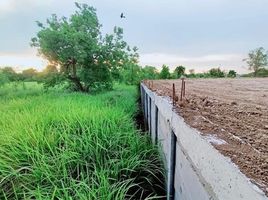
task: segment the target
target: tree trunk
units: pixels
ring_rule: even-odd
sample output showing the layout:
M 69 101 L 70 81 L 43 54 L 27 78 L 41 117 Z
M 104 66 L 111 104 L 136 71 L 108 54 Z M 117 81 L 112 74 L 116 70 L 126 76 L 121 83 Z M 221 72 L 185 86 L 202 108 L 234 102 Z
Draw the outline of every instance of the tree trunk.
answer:
M 256 77 L 257 75 L 257 70 L 254 70 L 253 76 Z
M 76 70 L 76 65 L 75 67 L 76 61 L 74 60 L 72 64 L 72 69 L 73 67 L 72 71 L 72 75 L 73 77 L 77 77 Z
M 83 87 L 83 86 L 78 77 L 74 77 L 69 75 L 68 78 L 70 80 L 75 84 L 77 91 L 86 92 L 88 91 Z
M 76 64 L 77 62 L 75 58 L 72 58 L 68 60 L 68 66 L 72 65 L 72 69 L 66 73 L 68 73 L 68 79 L 72 81 L 75 85 L 76 86 L 76 90 L 82 92 L 88 92 L 88 88 L 87 87 L 83 87 L 83 86 L 78 77 L 77 76 Z

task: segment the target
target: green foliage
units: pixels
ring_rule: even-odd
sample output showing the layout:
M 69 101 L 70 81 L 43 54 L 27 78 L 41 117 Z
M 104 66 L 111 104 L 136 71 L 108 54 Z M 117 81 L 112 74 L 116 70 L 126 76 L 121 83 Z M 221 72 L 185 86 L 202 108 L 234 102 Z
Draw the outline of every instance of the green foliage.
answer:
M 235 70 L 229 70 L 228 75 L 227 73 L 227 77 L 233 78 L 237 76 L 237 74 Z
M 24 70 L 20 73 L 16 72 L 12 67 L 3 67 L 5 68 L 0 68 L 0 73 L 8 79 L 8 81 L 12 82 L 21 81 L 36 81 L 38 74 L 37 70 L 33 68 L 29 68 Z
M 38 74 L 36 69 L 30 68 L 28 69 L 26 69 L 22 71 L 21 75 L 21 79 L 25 81 L 35 81 L 36 79 L 37 74 Z
M 255 74 L 254 72 L 250 73 L 241 75 L 241 77 L 268 77 L 268 69 L 264 68 L 260 68 L 260 70 L 259 68 Z
M 210 69 L 208 73 L 210 77 L 216 78 L 220 78 L 225 77 L 225 75 L 223 71 L 219 68 L 214 68 Z
M 132 63 L 129 63 L 124 66 L 123 70 L 120 71 L 120 77 L 121 82 L 123 82 L 129 85 L 135 85 L 139 84 L 141 80 L 146 80 L 148 79 L 153 80 L 158 79 L 159 75 L 159 74 L 156 68 L 152 66 L 148 66 L 142 67 L 136 64 Z
M 160 80 L 161 79 L 170 79 L 171 77 L 170 70 L 169 72 L 169 67 L 165 65 L 163 65 L 159 75 Z
M 19 79 L 18 75 L 12 67 L 2 67 L 4 68 L 0 68 L 0 70 L 3 75 L 4 76 L 10 81 L 17 81 Z
M 194 69 L 190 69 L 189 72 L 189 74 L 185 75 L 189 78 L 196 78 L 195 70 Z
M 185 67 L 181 66 L 177 66 L 179 67 L 176 67 L 173 73 L 173 78 L 177 79 L 180 78 L 181 78 L 181 76 L 185 75 Z
M 255 76 L 257 76 L 257 73 L 259 69 L 264 67 L 268 65 L 268 56 L 263 47 L 259 47 L 261 48 L 258 48 L 249 52 L 248 56 L 249 57 L 243 60 L 246 61 L 249 66 L 249 70 L 253 70 L 254 73 L 252 74 Z
M 45 69 L 36 76 L 36 79 L 38 83 L 43 83 L 45 89 L 47 90 L 48 88 L 57 86 L 61 84 L 61 85 L 65 85 L 64 84 L 65 79 L 62 74 L 60 74 L 56 66 L 54 65 L 48 64 Z M 68 86 L 70 86 L 69 84 Z
M 122 28 L 115 27 L 113 33 L 111 34 L 102 35 L 100 29 L 101 26 L 98 20 L 95 9 L 85 4 L 76 4 L 78 10 L 67 19 L 66 17 L 59 18 L 54 14 L 49 20 L 48 18 L 46 26 L 39 22 L 38 23 L 39 27 L 41 28 L 36 37 L 32 39 L 32 46 L 37 47 L 40 54 L 48 60 L 51 64 L 60 66 L 60 73 L 64 79 L 62 81 L 70 83 L 74 90 L 86 92 L 101 87 L 108 89 L 112 88 L 112 83 L 113 77 L 115 77 L 123 66 L 129 63 L 137 63 L 138 56 L 136 47 L 131 49 L 123 39 L 123 32 Z
M 141 80 L 141 67 L 139 65 L 132 63 L 127 63 L 124 67 L 122 71 L 121 72 L 122 81 L 127 84 L 130 85 L 137 85 Z
M 41 92 L 37 85 L 26 84 L 26 90 L 19 88 L 16 92 L 11 88 L 7 88 L 7 95 L 0 97 L 0 138 L 0 199 L 92 199 L 119 200 L 130 199 L 135 191 L 136 195 L 131 199 L 146 199 L 149 195 L 156 198 L 161 190 L 161 179 L 163 179 L 163 168 L 157 148 L 151 144 L 148 136 L 140 134 L 135 128 L 133 117 L 137 111 L 136 102 L 136 91 L 135 87 L 118 86 L 112 91 L 96 95 L 88 95 L 77 93 L 68 93 L 62 92 L 60 96 L 57 91 L 52 90 L 46 93 Z M 0 89 L 0 95 L 3 90 Z
M 268 69 L 262 68 L 258 69 L 258 70 L 256 74 L 257 77 L 268 77 Z
M 154 66 L 144 66 L 146 67 L 142 67 L 141 70 L 141 74 L 142 80 L 148 79 L 153 80 L 158 79 L 159 75 L 158 71 L 157 70 Z
M 2 87 L 9 82 L 9 80 L 5 74 L 0 71 L 0 87 Z
M 50 65 L 52 64 L 48 65 L 47 65 L 45 69 L 44 68 L 43 73 L 48 75 L 49 74 L 55 74 L 59 72 L 56 66 L 54 65 Z

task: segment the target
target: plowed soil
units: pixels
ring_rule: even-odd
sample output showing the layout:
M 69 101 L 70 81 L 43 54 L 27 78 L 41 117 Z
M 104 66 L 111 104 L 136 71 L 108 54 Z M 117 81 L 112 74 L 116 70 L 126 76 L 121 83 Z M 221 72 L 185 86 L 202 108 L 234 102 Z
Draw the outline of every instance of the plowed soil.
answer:
M 242 78 L 238 79 L 186 79 L 186 96 L 180 101 L 181 84 L 181 80 L 169 80 L 145 81 L 145 84 L 160 95 L 173 97 L 172 84 L 175 83 L 176 103 L 177 112 L 185 119 L 186 123 L 200 131 L 205 136 L 212 137 L 226 142 L 211 142 L 213 146 L 223 154 L 229 157 L 252 182 L 257 185 L 268 195 L 268 78 L 247 79 Z

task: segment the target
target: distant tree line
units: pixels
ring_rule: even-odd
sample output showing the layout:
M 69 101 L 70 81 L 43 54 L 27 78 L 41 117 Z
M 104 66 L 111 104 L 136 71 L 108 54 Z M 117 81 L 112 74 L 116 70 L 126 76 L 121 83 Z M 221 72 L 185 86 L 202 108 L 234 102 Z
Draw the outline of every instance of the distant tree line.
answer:
M 7 83 L 11 82 L 28 81 L 37 81 L 37 77 L 38 73 L 36 69 L 32 68 L 26 69 L 19 73 L 15 71 L 12 67 L 0 67 L 0 86 L 2 86 Z
M 111 85 L 114 82 L 118 82 L 127 84 L 131 85 L 138 84 L 142 80 L 149 79 L 153 80 L 160 79 L 177 79 L 182 77 L 193 78 L 234 78 L 238 76 L 237 72 L 234 70 L 230 70 L 226 72 L 218 67 L 212 68 L 206 72 L 200 73 L 195 73 L 195 69 L 188 69 L 189 73 L 186 73 L 186 67 L 182 66 L 177 66 L 172 72 L 167 65 L 163 65 L 160 71 L 155 66 L 146 66 L 142 67 L 135 62 L 126 62 L 124 65 L 116 67 L 116 66 L 108 70 L 110 78 L 109 79 Z M 45 88 L 52 87 L 60 83 L 66 83 L 66 79 L 64 75 L 60 66 L 49 64 L 43 71 L 39 72 L 35 68 L 30 68 L 26 69 L 19 73 L 15 71 L 12 67 L 0 67 L 0 87 L 9 82 L 30 81 L 35 81 L 44 84 Z M 252 70 L 253 72 L 246 74 L 239 75 L 242 77 L 268 77 L 267 61 L 268 57 L 263 48 L 262 47 L 249 52 L 247 59 L 243 59 L 245 60 L 249 66 L 249 70 Z M 99 77 L 99 81 L 108 81 L 103 74 L 104 78 Z M 99 73 L 102 74 L 103 68 L 99 69 Z M 97 90 L 102 88 L 95 85 L 96 90 Z M 91 74 L 88 79 L 93 78 Z M 68 88 L 70 86 L 67 84 Z

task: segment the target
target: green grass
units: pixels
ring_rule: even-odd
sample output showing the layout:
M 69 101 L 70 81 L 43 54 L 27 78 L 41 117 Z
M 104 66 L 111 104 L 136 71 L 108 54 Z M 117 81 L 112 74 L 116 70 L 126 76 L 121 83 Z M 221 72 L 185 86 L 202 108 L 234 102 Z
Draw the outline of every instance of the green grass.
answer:
M 43 92 L 40 86 L 33 84 L 27 85 L 20 88 L 11 86 L 0 88 L 0 192 L 0 199 L 89 199 L 108 200 L 156 198 L 164 193 L 162 189 L 163 169 L 158 153 L 157 148 L 150 143 L 148 136 L 141 134 L 135 127 L 133 118 L 137 110 L 136 100 L 138 91 L 133 87 L 118 85 L 115 90 L 96 95 L 90 95 L 75 93 L 66 93 L 58 91 Z

